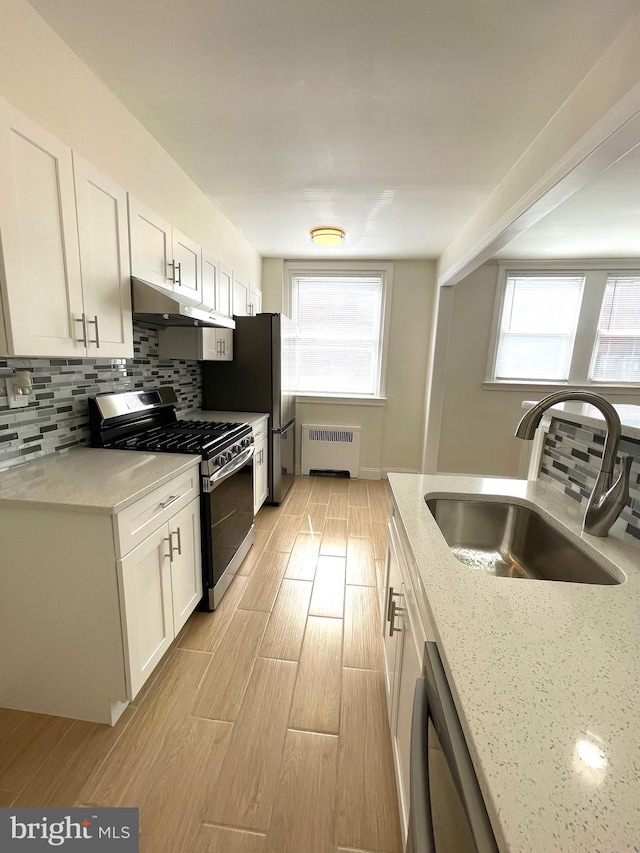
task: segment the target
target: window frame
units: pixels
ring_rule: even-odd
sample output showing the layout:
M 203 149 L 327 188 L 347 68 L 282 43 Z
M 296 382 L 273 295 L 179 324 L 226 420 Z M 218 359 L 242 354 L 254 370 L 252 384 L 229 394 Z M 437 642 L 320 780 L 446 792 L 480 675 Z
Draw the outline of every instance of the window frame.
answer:
M 347 278 L 360 274 L 365 275 L 380 274 L 382 281 L 381 328 L 381 340 L 379 348 L 378 387 L 375 393 L 366 395 L 310 392 L 295 390 L 296 397 L 308 402 L 328 400 L 374 405 L 386 399 L 386 386 L 390 329 L 393 283 L 394 264 L 390 262 L 332 261 L 286 261 L 284 267 L 286 285 L 284 311 L 295 323 L 295 319 L 291 315 L 293 299 L 292 294 L 294 277 L 325 273 L 332 276 L 343 275 Z
M 589 378 L 594 353 L 602 303 L 609 275 L 640 275 L 640 267 L 630 266 L 629 260 L 600 260 L 591 259 L 563 261 L 506 261 L 498 263 L 498 274 L 485 380 L 482 388 L 512 390 L 520 389 L 579 387 L 600 390 L 614 389 L 619 393 L 629 393 L 638 394 L 638 383 L 618 381 L 597 381 Z M 507 280 L 508 275 L 543 275 L 563 274 L 584 276 L 585 280 L 568 380 L 555 380 L 497 379 L 495 375 L 498 347 Z

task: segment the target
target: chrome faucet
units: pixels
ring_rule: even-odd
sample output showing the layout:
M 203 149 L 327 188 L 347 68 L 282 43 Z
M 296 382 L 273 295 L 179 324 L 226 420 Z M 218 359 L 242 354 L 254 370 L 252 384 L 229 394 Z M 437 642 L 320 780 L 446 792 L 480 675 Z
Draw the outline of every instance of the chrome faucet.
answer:
M 632 457 L 627 455 L 621 456 L 621 469 L 618 478 L 613 482 L 614 469 L 621 435 L 621 423 L 618 415 L 614 408 L 607 400 L 592 392 L 573 390 L 551 393 L 527 411 L 520 421 L 515 432 L 516 437 L 527 440 L 533 439 L 536 430 L 545 411 L 555 404 L 567 401 L 575 401 L 584 402 L 594 406 L 601 412 L 605 420 L 607 429 L 601 466 L 591 495 L 588 502 L 583 525 L 583 531 L 594 536 L 605 537 L 627 503 L 629 496 L 629 480 Z

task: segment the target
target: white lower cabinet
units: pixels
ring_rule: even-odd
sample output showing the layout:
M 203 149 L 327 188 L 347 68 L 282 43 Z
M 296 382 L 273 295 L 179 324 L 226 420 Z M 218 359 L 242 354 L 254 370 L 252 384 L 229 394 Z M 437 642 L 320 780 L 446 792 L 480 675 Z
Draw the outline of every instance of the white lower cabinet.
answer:
M 406 842 L 408 824 L 410 788 L 411 721 L 416 680 L 421 676 L 423 651 L 427 636 L 419 613 L 408 559 L 404 552 L 395 517 L 389 523 L 385 607 L 382 618 L 383 626 L 387 697 L 402 831 Z
M 254 483 L 254 514 L 255 516 L 268 497 L 268 418 L 265 417 L 253 425 L 254 449 L 254 473 L 253 477 Z

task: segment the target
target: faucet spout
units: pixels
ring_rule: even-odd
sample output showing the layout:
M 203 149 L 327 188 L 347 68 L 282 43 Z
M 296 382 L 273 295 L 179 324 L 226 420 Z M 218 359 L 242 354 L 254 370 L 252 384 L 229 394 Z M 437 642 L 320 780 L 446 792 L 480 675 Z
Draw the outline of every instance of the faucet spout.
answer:
M 585 402 L 597 408 L 603 415 L 607 429 L 601 467 L 588 503 L 583 526 L 584 532 L 597 536 L 606 537 L 612 525 L 621 513 L 629 498 L 629 477 L 632 458 L 622 457 L 621 473 L 614 484 L 613 479 L 615 464 L 621 437 L 621 425 L 619 417 L 615 409 L 606 399 L 592 392 L 576 390 L 555 392 L 548 395 L 526 412 L 519 422 L 515 432 L 516 437 L 526 440 L 532 439 L 545 411 L 552 406 L 562 402 L 571 401 Z

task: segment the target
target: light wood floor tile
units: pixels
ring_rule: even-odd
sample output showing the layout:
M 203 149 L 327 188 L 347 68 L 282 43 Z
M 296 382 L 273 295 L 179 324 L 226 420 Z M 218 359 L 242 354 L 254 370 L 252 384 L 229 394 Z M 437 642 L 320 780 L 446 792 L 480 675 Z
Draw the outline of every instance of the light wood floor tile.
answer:
M 360 479 L 354 479 L 349 481 L 349 491 L 348 493 L 350 506 L 357 506 L 368 507 L 368 496 L 367 481 Z
M 225 633 L 243 595 L 249 579 L 244 576 L 236 575 L 220 603 L 214 612 L 194 612 L 187 623 L 186 628 L 178 644 L 179 648 L 198 651 L 215 652 L 223 638 Z
M 271 611 L 288 561 L 288 554 L 267 551 L 262 556 L 254 572 L 240 601 L 239 607 L 243 609 Z
M 35 776 L 49 754 L 70 729 L 73 721 L 65 718 L 23 712 L 15 712 L 5 715 L 7 726 L 0 736 L 0 790 L 21 792 L 30 780 Z
M 387 525 L 380 522 L 372 522 L 371 525 L 375 559 L 386 561 L 387 555 L 388 529 Z
M 138 709 L 128 707 L 115 727 L 75 720 L 71 721 L 71 725 L 65 734 L 49 753 L 43 756 L 45 760 L 25 790 L 15 798 L 13 805 L 17 807 L 66 807 L 76 802 L 84 785 L 95 770 L 97 764 L 102 763 L 124 732 Z
M 299 530 L 300 521 L 300 517 L 296 516 L 292 516 L 282 515 L 276 524 L 268 541 L 266 546 L 266 550 L 272 552 L 290 552 L 292 548 Z
M 313 584 L 309 581 L 303 581 L 283 579 L 267 628 L 259 653 L 261 657 L 289 660 L 299 660 L 303 639 Z
M 354 586 L 347 586 L 345 601 L 343 666 L 362 669 L 383 670 L 382 643 L 382 630 L 380 622 L 380 609 L 378 593 L 376 587 Z
M 293 491 L 300 491 L 310 493 L 315 479 L 314 477 L 306 476 L 300 476 L 295 478 L 292 488 Z
M 192 716 L 230 722 L 235 721 L 253 668 L 254 660 L 263 637 L 269 616 L 266 612 L 238 609 L 235 614 L 224 637 L 217 650 L 197 692 L 190 712 Z
M 276 796 L 272 819 L 266 839 L 265 853 L 334 853 L 335 799 L 335 785 L 337 766 L 338 738 L 289 730 L 285 741 L 280 781 Z
M 315 576 L 316 569 L 320 547 L 321 537 L 308 534 L 298 533 L 288 561 L 285 576 L 287 579 L 308 580 L 312 581 Z
M 310 492 L 306 491 L 301 491 L 291 490 L 283 507 L 283 514 L 293 516 L 302 516 L 305 514 L 307 505 L 309 501 L 309 496 Z
M 249 552 L 243 561 L 239 569 L 237 574 L 241 576 L 250 576 L 259 560 L 265 548 L 271 532 L 267 530 L 258 529 L 254 531 L 254 540 L 253 545 Z
M 319 616 L 342 618 L 344 607 L 344 593 L 346 562 L 345 558 L 339 557 L 330 557 L 320 556 L 318 562 L 309 611 L 310 615 Z
M 375 562 L 377 585 L 380 610 L 380 613 L 383 614 L 384 605 L 387 593 L 386 582 L 386 561 L 376 560 Z M 385 619 L 382 614 L 380 618 Z
M 340 714 L 342 631 L 342 620 L 309 616 L 307 624 L 289 722 L 289 728 L 334 734 L 339 734 Z
M 264 853 L 265 835 L 228 828 L 205 825 L 201 826 L 194 849 L 189 853 Z
M 369 507 L 372 521 L 384 523 L 386 524 L 390 516 L 390 503 L 386 495 L 374 496 L 369 496 Z
M 328 502 L 332 486 L 333 478 L 327 477 L 317 477 L 314 481 L 310 496 L 310 502 L 327 504 Z
M 211 797 L 205 808 L 203 822 L 261 831 L 267 831 L 269 825 L 276 787 L 280 774 L 281 759 L 297 668 L 297 663 L 258 658 L 245 696 L 238 720 L 234 725 L 232 738 L 219 775 L 225 782 Z
M 324 529 L 327 513 L 327 504 L 316 504 L 308 503 L 305 513 L 301 519 L 299 531 L 316 535 L 321 535 Z
M 387 497 L 388 495 L 387 486 L 388 482 L 386 478 L 376 480 L 365 480 L 370 501 L 372 497 Z
M 333 477 L 335 478 L 331 478 L 331 486 L 330 490 L 332 494 L 339 494 L 348 495 L 350 478 Z
M 256 530 L 272 530 L 275 524 L 281 516 L 282 506 L 263 505 L 254 520 L 254 525 Z
M 14 800 L 18 796 L 17 793 L 8 791 L 0 790 L 0 808 L 6 808 L 12 805 Z
M 348 520 L 348 493 L 346 491 L 342 493 L 331 492 L 327 509 L 327 517 Z
M 153 765 L 146 770 L 154 782 L 153 787 L 148 784 L 144 792 L 125 804 L 139 807 L 141 815 L 140 831 L 141 853 L 191 853 L 200 827 L 205 803 L 215 787 L 222 762 L 230 741 L 233 727 L 228 723 L 207 720 L 185 719 L 165 744 Z
M 323 536 L 320 548 L 320 554 L 328 556 L 335 556 L 346 557 L 346 551 L 347 521 L 336 519 L 327 519 Z
M 372 537 L 370 512 L 368 506 L 351 506 L 350 504 L 348 514 L 348 536 Z
M 188 712 L 195 692 L 200 683 L 211 660 L 210 655 L 192 651 L 177 649 L 173 654 L 160 679 L 155 682 L 144 702 L 117 742 L 104 765 L 99 767 L 81 791 L 78 799 L 81 803 L 103 806 L 118 806 L 129 801 L 133 806 L 137 797 L 141 798 L 153 778 L 149 771 L 153 762 L 161 750 L 166 739 L 171 738 L 175 728 L 181 724 Z
M 349 536 L 347 542 L 346 584 L 376 586 L 376 578 L 374 557 L 372 540 L 368 538 L 362 538 Z
M 402 851 L 392 754 L 386 714 L 386 701 L 383 672 L 344 669 L 343 674 L 343 687 L 341 733 L 339 746 L 336 825 L 336 841 L 339 846 L 361 850 L 387 851 L 397 853 Z

